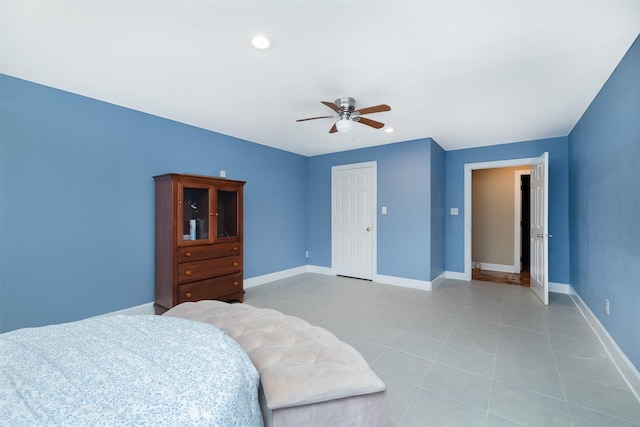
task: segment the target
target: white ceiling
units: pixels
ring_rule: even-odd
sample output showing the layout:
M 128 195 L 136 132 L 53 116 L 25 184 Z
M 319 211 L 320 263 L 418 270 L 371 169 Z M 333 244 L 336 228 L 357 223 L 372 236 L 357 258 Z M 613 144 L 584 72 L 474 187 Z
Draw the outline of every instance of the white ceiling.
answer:
M 432 137 L 446 150 L 568 135 L 640 32 L 640 1 L 550 1 L 237 1 L 1 1 L 1 73 L 307 156 L 428 137 Z M 390 134 L 357 123 L 353 133 L 329 134 L 333 121 L 326 119 L 295 123 L 296 119 L 333 114 L 322 102 L 346 96 L 355 97 L 359 108 L 385 103 L 393 110 L 366 116 L 396 129 Z M 258 51 L 250 46 L 251 35 L 264 32 L 276 41 L 272 50 Z

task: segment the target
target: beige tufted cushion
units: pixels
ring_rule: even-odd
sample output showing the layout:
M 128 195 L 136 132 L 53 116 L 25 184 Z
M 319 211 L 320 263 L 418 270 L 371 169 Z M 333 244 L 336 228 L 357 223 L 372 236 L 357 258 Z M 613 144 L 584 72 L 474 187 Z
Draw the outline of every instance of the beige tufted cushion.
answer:
M 259 372 L 264 393 L 270 410 L 383 391 L 385 386 L 355 349 L 324 329 L 312 326 L 304 320 L 269 309 L 262 309 L 246 304 L 229 304 L 224 302 L 207 300 L 191 303 L 183 303 L 169 310 L 165 315 L 187 318 L 209 323 L 225 331 L 243 347 Z

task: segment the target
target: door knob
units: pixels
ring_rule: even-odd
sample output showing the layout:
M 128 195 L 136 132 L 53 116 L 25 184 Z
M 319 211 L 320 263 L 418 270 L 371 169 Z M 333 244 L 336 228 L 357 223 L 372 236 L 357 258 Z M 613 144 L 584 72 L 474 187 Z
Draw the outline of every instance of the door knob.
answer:
M 371 231 L 371 227 L 367 227 L 366 231 Z

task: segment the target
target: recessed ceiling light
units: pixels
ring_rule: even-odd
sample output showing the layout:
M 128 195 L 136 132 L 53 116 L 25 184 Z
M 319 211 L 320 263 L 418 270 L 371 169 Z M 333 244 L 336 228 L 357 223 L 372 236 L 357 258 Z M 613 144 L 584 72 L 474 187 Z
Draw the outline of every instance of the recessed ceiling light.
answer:
M 384 132 L 388 133 L 392 133 L 394 132 L 394 128 L 390 127 L 386 127 L 388 128 L 385 128 Z
M 252 37 L 251 42 L 254 48 L 261 50 L 266 50 L 272 48 L 274 44 L 273 40 L 271 38 L 264 34 L 257 34 Z

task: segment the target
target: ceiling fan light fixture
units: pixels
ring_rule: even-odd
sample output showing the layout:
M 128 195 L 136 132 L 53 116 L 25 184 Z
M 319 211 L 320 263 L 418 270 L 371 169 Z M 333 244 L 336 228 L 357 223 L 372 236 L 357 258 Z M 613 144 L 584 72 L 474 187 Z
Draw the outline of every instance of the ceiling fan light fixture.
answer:
M 273 47 L 274 43 L 272 39 L 268 36 L 264 34 L 256 34 L 251 38 L 251 43 L 253 47 L 259 50 L 267 50 Z
M 336 127 L 339 132 L 348 132 L 352 130 L 354 126 L 354 124 L 352 120 L 348 118 L 342 118 L 336 122 Z

